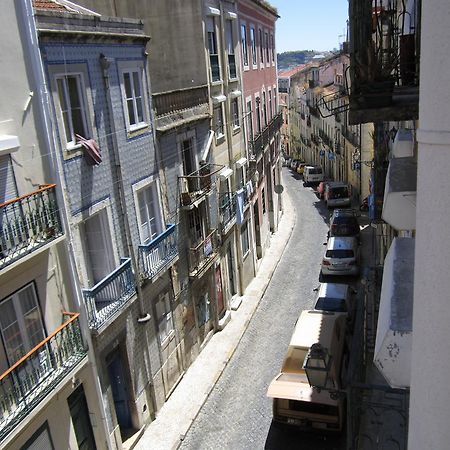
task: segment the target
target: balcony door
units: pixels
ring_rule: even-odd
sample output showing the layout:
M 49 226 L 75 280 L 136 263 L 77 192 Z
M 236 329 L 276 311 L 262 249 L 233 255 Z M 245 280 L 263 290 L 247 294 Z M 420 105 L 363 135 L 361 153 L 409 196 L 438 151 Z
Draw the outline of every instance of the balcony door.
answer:
M 106 208 L 104 209 L 87 219 L 84 223 L 84 234 L 85 254 L 87 262 L 88 277 L 92 285 L 96 284 L 115 269 L 114 256 L 111 241 L 111 235 Z
M 141 240 L 142 244 L 147 244 L 157 237 L 162 231 L 162 223 L 159 200 L 158 189 L 156 182 L 154 182 L 137 192 L 139 212 L 139 225 Z

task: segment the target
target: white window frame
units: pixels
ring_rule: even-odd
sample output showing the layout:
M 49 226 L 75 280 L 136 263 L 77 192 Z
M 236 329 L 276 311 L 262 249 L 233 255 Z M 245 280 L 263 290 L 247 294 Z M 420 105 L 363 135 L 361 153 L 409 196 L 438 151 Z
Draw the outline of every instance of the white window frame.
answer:
M 218 83 L 222 83 L 222 76 L 220 60 L 219 53 L 220 52 L 219 48 L 218 35 L 216 25 L 216 21 L 215 16 L 211 15 L 206 18 L 206 41 L 208 51 L 209 59 L 210 70 L 211 82 L 213 84 Z M 218 79 L 214 80 L 213 77 L 212 67 L 211 60 L 213 56 L 217 57 L 218 67 L 219 68 Z
M 245 220 L 242 224 L 240 232 L 240 237 L 243 260 L 250 252 L 250 240 L 249 233 L 248 220 Z
M 240 98 L 236 97 L 231 99 L 231 113 L 233 130 L 237 130 L 240 128 L 240 124 L 239 103 L 239 99 Z
M 215 105 L 214 104 L 213 111 L 213 121 L 214 131 L 216 139 L 216 141 L 221 139 L 225 137 L 225 127 L 223 109 L 223 104 L 222 102 Z M 216 111 L 220 111 L 221 132 L 219 134 L 218 132 L 218 128 L 216 124 Z
M 250 40 L 252 55 L 252 66 L 255 70 L 257 67 L 257 45 L 256 41 L 257 39 L 257 35 L 255 26 L 250 26 Z M 253 35 L 252 37 L 252 33 L 253 31 Z
M 225 20 L 226 28 L 225 32 L 226 38 L 227 53 L 228 61 L 227 59 L 228 72 L 228 76 L 230 80 L 236 80 L 238 76 L 237 65 L 235 50 L 234 24 L 233 20 L 229 19 Z M 231 76 L 230 63 L 230 56 L 234 57 L 235 73 L 235 77 Z
M 248 70 L 249 68 L 248 46 L 247 33 L 247 24 L 245 23 L 241 23 L 240 32 L 241 49 L 242 53 L 243 62 L 244 70 Z
M 78 144 L 75 136 L 76 132 L 73 128 L 72 109 L 70 106 L 70 100 L 68 92 L 67 81 L 67 77 L 75 77 L 77 81 L 77 87 L 84 131 L 85 138 L 91 138 L 90 128 L 88 125 L 88 115 L 86 97 L 86 89 L 84 79 L 84 74 L 81 72 L 74 72 L 70 72 L 55 74 L 55 90 L 59 108 L 60 128 L 61 132 L 60 133 L 64 138 L 65 145 L 67 150 L 71 150 L 81 148 L 81 144 Z M 68 123 L 70 129 L 69 131 L 71 136 L 67 136 L 67 132 L 64 117 L 64 112 L 58 87 L 60 79 L 63 82 L 64 100 L 67 105 Z
M 173 314 L 171 306 L 171 301 L 169 291 L 159 295 L 157 301 L 155 305 L 157 325 L 158 327 L 158 332 L 160 343 L 162 347 L 166 346 L 169 341 L 174 337 L 174 327 Z
M 259 51 L 260 61 L 260 65 L 263 65 L 264 63 L 264 43 L 263 36 L 264 36 L 262 28 L 260 28 L 258 29 L 259 39 Z
M 122 98 L 122 103 L 126 125 L 127 132 L 133 132 L 145 128 L 149 126 L 149 118 L 147 96 L 147 86 L 145 80 L 145 72 L 144 67 L 141 61 L 134 61 L 120 62 L 118 64 L 120 72 L 120 83 Z M 142 103 L 142 120 L 139 121 L 137 112 L 137 100 L 140 96 L 136 96 L 134 82 L 132 82 L 134 79 L 133 74 L 138 73 L 138 82 L 140 86 L 141 92 L 140 98 Z M 130 84 L 132 91 L 132 96 L 128 99 L 125 88 L 125 74 L 130 75 Z M 128 108 L 128 101 L 131 101 L 133 106 L 133 112 L 135 117 L 136 123 L 131 124 Z
M 252 97 L 250 96 L 246 98 L 246 113 L 247 122 L 246 120 L 247 126 L 247 141 L 250 142 L 254 137 L 254 127 L 253 118 L 254 112 L 252 109 Z M 250 110 L 248 107 L 250 104 Z
M 133 190 L 135 205 L 137 225 L 138 226 L 140 242 L 144 245 L 150 242 L 165 230 L 165 226 L 163 218 L 161 203 L 161 193 L 159 181 L 155 176 L 153 176 L 141 181 L 133 186 Z M 140 194 L 148 190 L 152 191 L 154 206 L 154 216 L 153 218 L 155 222 L 156 232 L 151 234 L 149 238 L 145 239 L 142 224 L 143 220 L 139 198 Z

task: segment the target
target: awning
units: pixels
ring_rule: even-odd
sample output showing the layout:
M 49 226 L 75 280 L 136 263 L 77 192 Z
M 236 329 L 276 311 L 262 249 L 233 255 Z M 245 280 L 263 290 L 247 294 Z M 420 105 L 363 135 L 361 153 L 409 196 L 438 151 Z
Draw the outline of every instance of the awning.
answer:
M 233 174 L 233 170 L 231 168 L 227 167 L 226 167 L 219 172 L 219 177 L 222 181 L 227 179 Z
M 221 95 L 215 96 L 212 97 L 213 104 L 218 104 L 223 102 L 226 101 L 226 96 L 222 94 Z
M 390 162 L 386 178 L 382 216 L 383 220 L 397 230 L 413 230 L 416 226 L 416 201 L 417 179 L 417 161 L 411 157 L 405 157 L 403 158 L 393 158 Z
M 392 156 L 396 158 L 405 157 L 412 157 L 414 149 L 414 140 L 413 131 L 408 129 L 399 129 L 396 133 L 392 148 Z
M 236 168 L 240 168 L 246 165 L 247 161 L 247 158 L 243 157 L 239 159 L 235 162 Z
M 376 340 L 375 344 L 374 363 L 386 379 L 392 388 L 406 388 L 410 387 L 412 333 L 414 262 L 415 239 L 411 238 L 395 238 L 392 243 L 385 259 L 381 292 Z
M 20 146 L 20 142 L 18 136 L 12 135 L 0 135 L 0 155 L 17 151 Z

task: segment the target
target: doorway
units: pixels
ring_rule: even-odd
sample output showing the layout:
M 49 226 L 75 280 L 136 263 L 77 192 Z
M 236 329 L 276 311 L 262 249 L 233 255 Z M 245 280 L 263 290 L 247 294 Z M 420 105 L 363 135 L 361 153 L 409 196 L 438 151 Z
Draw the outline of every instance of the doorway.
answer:
M 233 254 L 232 250 L 231 243 L 228 243 L 227 252 L 227 258 L 228 274 L 229 284 L 230 294 L 232 298 L 237 292 L 236 293 L 235 282 L 235 276 L 234 267 Z
M 259 260 L 262 256 L 261 242 L 260 227 L 260 222 L 259 213 L 258 200 L 254 205 L 254 227 L 255 231 L 256 249 L 256 255 Z
M 81 450 L 96 450 L 95 442 L 92 427 L 89 416 L 89 412 L 84 390 L 82 383 L 68 398 L 68 403 L 75 433 L 78 447 Z

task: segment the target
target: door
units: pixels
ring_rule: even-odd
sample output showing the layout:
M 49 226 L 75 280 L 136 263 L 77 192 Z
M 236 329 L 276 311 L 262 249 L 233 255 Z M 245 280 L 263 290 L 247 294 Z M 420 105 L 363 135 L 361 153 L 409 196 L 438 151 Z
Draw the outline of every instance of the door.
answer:
M 128 401 L 128 389 L 127 382 L 124 375 L 123 365 L 119 350 L 116 350 L 107 357 L 107 364 L 108 372 L 118 423 L 121 431 L 131 428 L 131 419 Z
M 93 285 L 97 283 L 114 270 L 114 260 L 111 242 L 111 236 L 106 209 L 104 209 L 87 219 L 84 223 L 85 247 L 88 265 L 89 277 Z
M 254 205 L 254 223 L 255 233 L 257 256 L 258 259 L 262 257 L 261 240 L 260 231 L 259 210 L 257 201 Z
M 68 398 L 68 403 L 75 433 L 79 450 L 96 450 L 96 447 L 88 408 L 82 383 Z
M 228 271 L 229 283 L 230 293 L 232 297 L 236 294 L 235 283 L 233 254 L 230 242 L 228 245 L 227 252 L 227 259 Z

